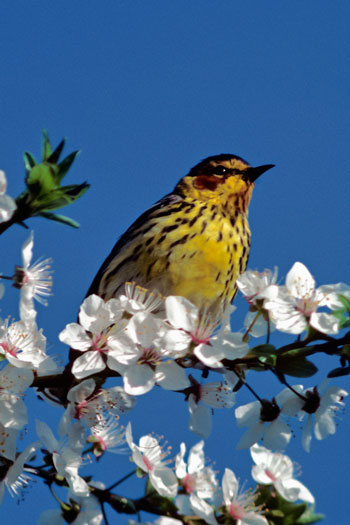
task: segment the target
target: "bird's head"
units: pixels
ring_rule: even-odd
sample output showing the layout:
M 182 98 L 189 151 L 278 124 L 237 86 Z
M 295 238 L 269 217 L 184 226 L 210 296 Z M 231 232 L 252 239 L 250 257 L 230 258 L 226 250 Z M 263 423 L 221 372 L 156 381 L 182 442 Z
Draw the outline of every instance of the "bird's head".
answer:
M 207 200 L 217 199 L 226 201 L 227 199 L 231 200 L 238 196 L 246 197 L 244 200 L 249 202 L 254 183 L 258 177 L 268 170 L 275 166 L 271 164 L 255 167 L 250 166 L 244 159 L 232 154 L 220 154 L 222 155 L 212 156 L 205 159 L 191 169 L 187 176 L 182 179 L 176 187 L 175 191 L 185 196 L 191 196 L 198 199 Z

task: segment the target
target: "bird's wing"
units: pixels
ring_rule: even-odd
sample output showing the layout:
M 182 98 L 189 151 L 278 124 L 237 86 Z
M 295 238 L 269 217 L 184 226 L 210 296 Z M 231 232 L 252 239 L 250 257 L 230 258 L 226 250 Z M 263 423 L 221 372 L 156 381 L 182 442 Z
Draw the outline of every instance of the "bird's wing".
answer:
M 92 294 L 102 295 L 100 289 L 101 281 L 106 271 L 110 266 L 113 260 L 123 260 L 127 253 L 128 249 L 135 239 L 139 238 L 146 234 L 154 225 L 153 219 L 164 217 L 172 213 L 173 206 L 183 200 L 181 196 L 172 193 L 167 195 L 157 202 L 140 216 L 125 232 L 119 239 L 108 256 L 103 263 L 96 275 L 86 295 L 86 297 Z M 123 286 L 126 281 L 131 280 L 135 277 L 135 273 L 133 269 L 133 260 L 128 261 L 128 269 L 131 277 L 125 275 L 125 272 L 121 272 L 119 276 L 115 276 L 116 281 L 114 283 L 115 288 L 118 288 L 120 279 L 120 286 Z

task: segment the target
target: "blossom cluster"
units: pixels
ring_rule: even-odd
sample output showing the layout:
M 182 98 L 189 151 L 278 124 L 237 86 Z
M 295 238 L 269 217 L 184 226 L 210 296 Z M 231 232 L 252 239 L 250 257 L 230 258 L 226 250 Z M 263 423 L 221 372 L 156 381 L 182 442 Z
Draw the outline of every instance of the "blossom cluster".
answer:
M 245 321 L 245 325 L 248 329 L 251 325 L 250 333 L 254 336 L 260 336 L 266 333 L 268 320 L 279 331 L 297 335 L 311 328 L 325 334 L 337 334 L 340 328 L 338 320 L 334 312 L 343 307 L 339 299 L 339 293 L 350 297 L 350 287 L 342 283 L 327 285 L 316 288 L 315 280 L 304 264 L 296 262 L 287 274 L 285 285 L 280 286 L 276 284 L 277 278 L 277 267 L 273 272 L 266 270 L 261 273 L 250 270 L 241 275 L 237 280 L 237 285 L 250 306 L 250 311 Z M 324 307 L 329 311 L 318 311 Z
M 190 428 L 203 437 L 207 437 L 211 429 L 211 408 L 232 408 L 235 397 L 233 389 L 238 379 L 227 373 L 222 361 L 226 359 L 237 359 L 248 353 L 250 347 L 242 341 L 243 334 L 229 332 L 225 326 L 215 332 L 218 323 L 209 317 L 201 317 L 199 310 L 185 298 L 170 296 L 164 300 L 134 284 L 126 284 L 126 294 L 106 302 L 94 294 L 86 298 L 80 308 L 79 323 L 69 323 L 59 336 L 60 340 L 81 353 L 75 360 L 72 367 L 72 373 L 78 380 L 98 374 L 108 368 L 122 376 L 124 392 L 132 396 L 139 396 L 148 392 L 156 385 L 168 390 L 183 391 L 190 388 L 189 398 Z M 223 374 L 223 381 L 192 385 L 185 371 L 191 365 L 202 369 L 207 366 L 219 371 Z
M 121 440 L 127 443 L 132 454 L 131 458 L 141 476 L 148 476 L 153 487 L 160 496 L 173 499 L 179 516 L 195 515 L 209 525 L 215 525 L 225 518 L 235 519 L 239 525 L 268 525 L 262 506 L 256 505 L 259 489 L 254 492 L 250 489 L 246 491 L 239 488 L 239 483 L 233 471 L 226 468 L 220 485 L 216 472 L 211 465 L 206 465 L 204 453 L 204 440 L 190 448 L 186 462 L 186 444 L 181 442 L 179 453 L 175 456 L 175 468 L 169 465 L 174 461 L 169 458 L 170 450 L 165 450 L 156 438 L 148 435 L 142 436 L 137 445 L 133 440 L 130 422 Z M 65 478 L 69 486 L 69 495 L 71 503 L 76 501 L 78 517 L 74 523 L 84 524 L 93 523 L 97 525 L 102 522 L 103 516 L 93 492 L 94 488 L 105 488 L 101 481 L 89 485 L 77 473 L 80 462 L 78 451 L 61 445 L 54 437 L 49 427 L 41 422 L 37 422 L 37 432 L 53 457 L 53 462 L 58 473 Z M 255 445 L 250 450 L 254 465 L 252 469 L 253 480 L 259 485 L 272 486 L 286 501 L 294 502 L 299 500 L 311 504 L 315 503 L 313 495 L 299 480 L 295 479 L 293 463 L 288 456 L 278 453 L 274 453 L 264 447 Z M 56 523 L 64 523 L 61 509 L 43 511 L 39 521 L 39 525 L 48 525 L 54 519 Z M 158 524 L 177 524 L 183 521 L 162 517 L 153 523 Z M 80 441 L 75 435 L 75 444 Z
M 296 335 L 305 331 L 333 335 L 341 329 L 336 313 L 342 305 L 338 294 L 350 297 L 350 288 L 340 283 L 316 288 L 314 279 L 304 265 L 296 263 L 287 275 L 285 286 L 277 285 L 277 271 L 246 272 L 236 282 L 251 307 L 245 322 L 246 331 L 231 332 L 228 310 L 223 319 L 214 319 L 181 296 L 161 297 L 132 283 L 125 283 L 125 293 L 106 302 L 95 294 L 87 297 L 81 305 L 78 322 L 68 324 L 59 335 L 60 341 L 70 346 L 76 356 L 70 370 L 73 380 L 67 391 L 57 437 L 45 421 L 36 420 L 37 440 L 17 455 L 17 438 L 28 423 L 28 414 L 23 398 L 35 379 L 62 374 L 62 370 L 46 352 L 46 338 L 36 322 L 35 300 L 45 305 L 52 288 L 51 262 L 48 258 L 32 264 L 33 233 L 22 248 L 22 265 L 15 268 L 13 283 L 20 291 L 19 321 L 7 319 L 0 322 L 0 356 L 3 362 L 0 372 L 0 457 L 4 474 L 0 483 L 0 502 L 6 488 L 15 495 L 28 483 L 28 472 L 36 472 L 26 466 L 40 450 L 45 461 L 68 487 L 70 500 L 74 500 L 79 509 L 75 523 L 101 523 L 103 518 L 94 490 L 104 486 L 91 483 L 80 474 L 88 451 L 98 458 L 107 452 L 121 454 L 130 453 L 138 471 L 148 479 L 160 496 L 174 499 L 179 515 L 196 515 L 210 525 L 227 517 L 242 525 L 246 523 L 267 524 L 263 509 L 256 503 L 257 493 L 240 491 L 237 479 L 232 470 L 226 469 L 220 485 L 213 467 L 205 465 L 203 440 L 191 448 L 186 462 L 186 445 L 182 442 L 174 467 L 156 437 L 146 435 L 134 443 L 130 422 L 124 427 L 118 421 L 134 408 L 138 397 L 157 387 L 183 393 L 188 404 L 190 429 L 203 439 L 211 433 L 213 408 L 233 408 L 236 401 L 236 391 L 249 374 L 244 362 L 253 352 L 248 343 L 249 335 L 258 336 L 273 328 Z M 238 449 L 249 448 L 254 462 L 252 477 L 260 485 L 271 485 L 286 500 L 313 503 L 313 498 L 307 488 L 294 478 L 292 461 L 282 453 L 292 437 L 291 420 L 303 423 L 302 445 L 309 452 L 313 433 L 318 440 L 335 433 L 335 416 L 343 406 L 347 391 L 324 382 L 320 387 L 288 386 L 271 400 L 261 399 L 235 408 L 237 427 L 246 428 L 238 443 Z M 44 512 L 39 523 L 64 522 L 60 509 Z M 100 376 L 109 373 L 122 377 L 122 386 L 104 386 Z M 220 381 L 205 381 L 207 372 L 220 374 Z M 203 374 L 199 380 L 188 374 L 189 367 Z M 51 402 L 54 393 L 48 390 L 42 398 Z M 161 517 L 156 523 L 167 523 Z

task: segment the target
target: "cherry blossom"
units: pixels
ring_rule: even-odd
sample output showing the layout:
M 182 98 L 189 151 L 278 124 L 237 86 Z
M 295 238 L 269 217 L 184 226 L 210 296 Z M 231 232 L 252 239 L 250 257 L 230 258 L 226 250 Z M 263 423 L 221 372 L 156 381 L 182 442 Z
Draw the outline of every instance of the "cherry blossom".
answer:
M 126 440 L 132 452 L 132 456 L 133 460 L 140 469 L 149 475 L 150 481 L 157 492 L 161 495 L 167 497 L 175 497 L 177 493 L 178 485 L 177 479 L 173 471 L 166 465 L 169 460 L 166 460 L 168 453 L 164 453 L 156 438 L 149 436 L 144 436 L 140 438 L 138 446 L 133 441 L 130 422 L 125 431 Z
M 330 289 L 331 285 L 327 285 L 327 289 L 323 288 L 316 289 L 314 279 L 307 268 L 301 262 L 296 262 L 288 273 L 286 279 L 286 285 L 281 287 L 274 285 L 269 287 L 265 294 L 267 299 L 264 302 L 264 306 L 269 312 L 278 330 L 294 334 L 299 334 L 306 330 L 309 325 L 322 333 L 333 334 L 337 333 L 339 329 L 337 319 L 334 315 L 324 312 L 317 312 L 318 308 L 329 305 L 331 300 Z M 334 293 L 336 290 L 336 285 L 334 285 Z
M 36 428 L 38 436 L 46 449 L 52 454 L 52 460 L 57 473 L 64 478 L 65 478 L 71 490 L 75 495 L 82 496 L 89 496 L 89 487 L 85 480 L 79 476 L 78 471 L 82 461 L 80 453 L 70 447 L 65 445 L 64 441 L 58 442 L 54 436 L 52 431 L 48 425 L 44 422 L 36 420 Z M 81 447 L 79 443 L 80 439 L 76 439 L 77 435 L 73 435 L 72 441 L 77 445 L 76 449 Z
M 235 402 L 235 395 L 232 390 L 232 386 L 225 382 L 216 382 L 201 384 L 195 382 L 195 393 L 190 393 L 188 400 L 188 405 L 190 414 L 189 429 L 199 436 L 205 439 L 210 435 L 212 428 L 212 408 L 232 408 Z
M 125 431 L 124 427 L 120 427 L 116 417 L 109 416 L 108 418 L 102 417 L 97 424 L 92 427 L 90 436 L 88 436 L 88 442 L 92 443 L 92 446 L 95 456 L 99 457 L 107 451 L 112 453 L 121 454 L 125 454 L 128 450 L 125 446 L 126 441 L 125 436 Z
M 185 355 L 191 348 L 193 353 L 204 365 L 214 368 L 223 368 L 221 360 L 226 359 L 234 360 L 242 357 L 248 353 L 249 349 L 248 345 L 242 341 L 242 333 L 229 333 L 225 322 L 222 330 L 213 334 L 218 326 L 218 319 L 213 319 L 207 315 L 201 315 L 197 307 L 183 297 L 170 296 L 165 299 L 166 315 L 167 319 L 172 328 L 164 336 L 166 340 L 168 347 L 178 351 Z
M 326 380 L 322 382 L 319 390 L 315 387 L 304 390 L 300 384 L 299 389 L 299 396 L 294 398 L 292 410 L 296 412 L 296 408 L 299 407 L 299 418 L 303 420 L 306 416 L 306 421 L 303 428 L 302 441 L 303 447 L 305 451 L 310 452 L 312 436 L 312 429 L 316 439 L 321 440 L 336 433 L 336 426 L 334 419 L 339 409 L 344 407 L 344 398 L 349 394 L 345 390 L 335 386 L 331 386 L 326 389 L 328 381 Z
M 4 170 L 0 170 L 0 223 L 9 221 L 17 207 L 15 200 L 11 197 L 6 194 L 7 182 Z
M 139 312 L 134 315 L 128 323 L 123 334 L 111 343 L 111 349 L 108 356 L 108 366 L 123 375 L 125 393 L 132 395 L 142 395 L 151 390 L 156 383 L 168 390 L 180 390 L 185 388 L 189 385 L 189 381 L 183 368 L 171 359 L 171 352 L 165 347 L 163 334 L 166 329 L 164 323 L 147 312 Z
M 226 468 L 222 481 L 222 487 L 225 510 L 225 514 L 226 514 L 236 520 L 237 525 L 268 525 L 267 519 L 261 515 L 259 508 L 255 507 L 254 503 L 255 497 L 251 492 L 239 493 L 239 485 L 235 475 L 230 469 Z
M 0 354 L 4 355 L 13 366 L 20 368 L 29 368 L 35 370 L 40 375 L 47 375 L 55 373 L 59 373 L 60 369 L 51 357 L 47 356 L 45 352 L 46 344 L 46 339 L 41 330 L 37 330 L 34 326 L 28 326 L 22 321 L 15 322 L 9 325 L 9 320 L 7 319 L 0 324 Z
M 294 479 L 293 472 L 294 471 L 293 464 L 289 457 L 280 453 L 274 453 L 266 448 L 258 445 L 255 445 L 250 448 L 252 458 L 255 464 L 252 468 L 252 478 L 258 483 L 265 485 L 273 484 L 276 489 L 282 497 L 288 501 L 302 500 L 312 504 L 314 503 L 314 498 L 308 489 L 299 481 Z
M 47 307 L 47 297 L 51 295 L 52 281 L 51 258 L 36 261 L 33 265 L 30 264 L 32 259 L 34 240 L 34 235 L 32 231 L 30 236 L 24 243 L 22 249 L 22 266 L 15 266 L 15 273 L 13 278 L 14 282 L 13 286 L 21 290 L 20 309 L 20 315 L 21 319 L 29 324 L 35 323 L 36 313 L 33 301 L 34 299 Z
M 27 422 L 27 411 L 26 406 L 22 398 L 23 394 L 31 384 L 33 382 L 34 376 L 33 372 L 28 369 L 19 369 L 11 365 L 8 365 L 0 371 L 0 422 L 4 427 L 18 430 L 22 429 Z
M 18 496 L 23 488 L 26 487 L 30 478 L 24 471 L 24 465 L 32 458 L 40 444 L 41 443 L 36 442 L 27 446 L 23 452 L 19 454 L 15 461 L 8 466 L 5 476 L 2 472 L 2 478 L 0 482 L 0 505 L 2 503 L 6 487 L 12 496 Z
M 262 272 L 251 270 L 247 270 L 237 278 L 236 283 L 239 289 L 249 304 L 252 305 L 257 306 L 258 300 L 263 300 L 266 298 L 265 293 L 269 286 L 274 285 L 277 279 L 278 270 L 276 266 L 273 273 L 270 269 L 266 269 Z
M 59 335 L 60 341 L 65 343 L 83 354 L 76 358 L 73 364 L 72 371 L 76 378 L 81 379 L 93 374 L 100 372 L 106 368 L 106 362 L 111 343 L 117 336 L 117 335 L 124 327 L 121 321 L 122 316 L 122 312 L 116 299 L 112 299 L 106 303 L 98 295 L 91 295 L 85 299 L 80 308 L 79 317 L 80 324 L 76 323 L 70 323 L 66 327 Z
M 203 452 L 204 441 L 200 441 L 190 449 L 187 464 L 185 463 L 184 458 L 186 451 L 186 444 L 181 442 L 180 451 L 176 457 L 175 470 L 177 476 L 183 489 L 187 493 L 178 495 L 176 499 L 176 504 L 181 514 L 186 515 L 196 514 L 203 518 L 203 512 L 208 523 L 216 522 L 214 517 L 213 508 L 208 503 L 202 500 L 209 500 L 213 499 L 218 487 L 215 474 L 211 467 L 205 467 L 204 450 Z
M 140 312 L 152 312 L 160 307 L 163 301 L 163 297 L 161 295 L 148 290 L 138 285 L 134 281 L 129 283 L 125 283 L 125 294 L 119 296 L 120 305 L 128 313 L 133 315 Z
M 213 497 L 216 490 L 217 484 L 215 473 L 211 467 L 205 467 L 204 446 L 204 441 L 202 440 L 190 449 L 188 456 L 187 465 L 184 459 L 186 452 L 186 447 L 185 443 L 181 443 L 180 450 L 175 459 L 175 472 L 180 481 L 182 486 L 189 495 L 195 493 L 202 498 L 209 499 Z
M 283 450 L 289 442 L 292 436 L 292 432 L 290 427 L 283 419 L 283 414 L 290 415 L 290 406 L 288 402 L 291 398 L 293 402 L 296 397 L 294 393 L 288 389 L 284 389 L 271 401 L 264 400 L 251 402 L 236 409 L 235 414 L 238 427 L 249 427 L 238 442 L 237 449 L 249 448 L 262 438 L 267 447 L 276 450 Z

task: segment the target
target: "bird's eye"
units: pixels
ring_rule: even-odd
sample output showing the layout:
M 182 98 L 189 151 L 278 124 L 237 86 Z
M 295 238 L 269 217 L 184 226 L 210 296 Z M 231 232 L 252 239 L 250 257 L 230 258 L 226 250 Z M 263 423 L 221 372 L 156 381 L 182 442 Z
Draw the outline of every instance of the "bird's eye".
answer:
M 225 167 L 221 165 L 219 165 L 214 167 L 213 172 L 217 175 L 224 175 L 230 173 L 231 170 L 230 169 Z

